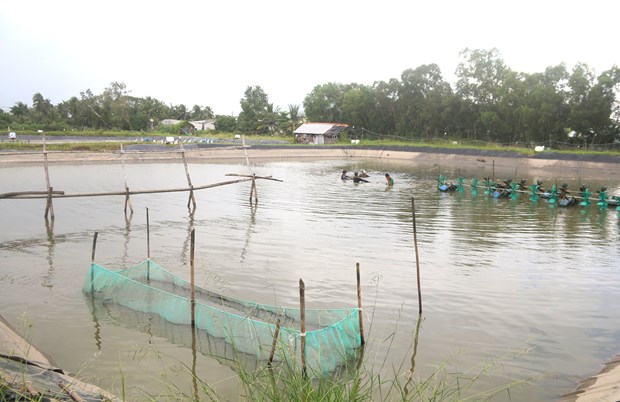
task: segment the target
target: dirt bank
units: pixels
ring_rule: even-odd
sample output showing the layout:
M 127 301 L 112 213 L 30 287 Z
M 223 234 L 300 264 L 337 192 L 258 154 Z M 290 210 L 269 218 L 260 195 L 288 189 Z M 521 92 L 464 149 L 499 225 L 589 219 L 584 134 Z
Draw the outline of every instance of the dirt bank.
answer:
M 197 163 L 245 163 L 246 156 L 252 161 L 343 159 L 378 159 L 397 164 L 437 164 L 442 166 L 459 168 L 468 167 L 483 167 L 491 169 L 531 170 L 544 172 L 557 171 L 562 173 L 563 177 L 597 178 L 616 177 L 620 169 L 620 157 L 604 155 L 575 155 L 548 153 L 542 153 L 531 156 L 523 156 L 515 152 L 491 151 L 463 149 L 417 147 L 369 147 L 253 146 L 247 148 L 232 146 L 216 147 L 218 146 L 202 147 L 194 146 L 185 148 L 185 155 L 188 162 Z M 180 153 L 176 147 L 138 145 L 126 148 L 125 152 L 47 152 L 47 159 L 50 164 L 117 163 L 124 159 L 124 163 L 136 163 L 173 162 L 180 160 Z M 0 167 L 42 164 L 44 157 L 42 152 L 29 152 L 5 151 L 0 153 Z

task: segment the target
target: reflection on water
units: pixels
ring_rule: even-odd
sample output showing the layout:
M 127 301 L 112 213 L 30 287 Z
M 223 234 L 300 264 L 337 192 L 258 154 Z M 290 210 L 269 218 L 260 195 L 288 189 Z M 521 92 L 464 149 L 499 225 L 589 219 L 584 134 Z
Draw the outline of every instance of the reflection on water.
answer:
M 284 182 L 258 181 L 261 202 L 250 203 L 251 181 L 194 192 L 198 207 L 188 214 L 186 193 L 135 195 L 131 201 L 137 211 L 151 211 L 150 236 L 144 218 L 123 215 L 120 197 L 54 199 L 55 221 L 41 222 L 45 200 L 0 200 L 0 252 L 2 259 L 0 269 L 2 314 L 13 324 L 24 311 L 33 323 L 31 339 L 67 370 L 76 371 L 98 351 L 95 361 L 83 370 L 86 375 L 106 378 L 103 385 L 115 384 L 112 373 L 118 373 L 119 351 L 126 343 L 161 349 L 161 353 L 196 370 L 207 370 L 218 391 L 235 398 L 237 386 L 215 358 L 192 354 L 194 340 L 189 332 L 178 344 L 159 331 L 153 317 L 136 319 L 136 327 L 119 318 L 115 310 L 85 302 L 80 288 L 88 269 L 93 233 L 98 230 L 97 263 L 118 269 L 143 261 L 148 237 L 150 258 L 183 278 L 189 278 L 189 239 L 192 228 L 196 230 L 196 283 L 202 286 L 228 295 L 262 303 L 298 306 L 297 282 L 304 278 L 308 308 L 356 306 L 355 263 L 360 262 L 367 332 L 366 362 L 374 371 L 402 375 L 414 370 L 413 379 L 426 377 L 453 352 L 462 351 L 454 371 L 461 371 L 520 347 L 531 350 L 525 357 L 507 362 L 502 370 L 481 380 L 477 386 L 485 390 L 540 373 L 549 378 L 511 391 L 513 400 L 548 400 L 573 389 L 579 380 L 597 371 L 601 363 L 619 352 L 620 288 L 619 261 L 620 219 L 616 211 L 591 207 L 552 208 L 543 198 L 533 203 L 525 193 L 514 199 L 492 199 L 483 191 L 446 194 L 435 191 L 438 172 L 455 181 L 456 168 L 348 159 L 339 161 L 262 163 L 252 167 L 256 175 L 270 175 Z M 118 191 L 120 174 L 136 189 L 177 188 L 187 185 L 183 164 L 131 164 L 124 169 L 114 166 L 50 167 L 55 189 L 69 192 Z M 40 168 L 3 169 L 0 192 L 38 189 L 43 184 Z M 157 389 L 160 367 L 125 358 L 121 361 L 128 382 L 145 389 Z M 224 181 L 226 174 L 245 172 L 245 166 L 191 164 L 195 186 Z M 411 204 L 414 195 L 424 314 L 419 320 Z M 529 180 L 566 181 L 571 189 L 578 188 L 581 173 L 556 178 L 518 168 L 518 174 Z M 368 170 L 370 183 L 356 184 L 339 180 L 341 170 Z M 590 188 L 620 189 L 620 181 L 587 179 Z M 466 178 L 490 176 L 489 167 L 460 168 Z M 389 172 L 396 182 L 393 188 L 385 188 L 384 172 Z M 496 175 L 516 175 L 513 167 Z M 186 391 L 192 395 L 195 384 Z
M 48 246 L 47 260 L 48 264 L 48 269 L 47 273 L 43 277 L 43 281 L 42 285 L 51 289 L 53 286 L 52 282 L 54 274 L 54 251 L 55 239 L 53 229 L 54 225 L 54 221 L 52 218 L 51 222 L 45 217 L 45 223 Z
M 413 379 L 413 376 L 415 372 L 415 360 L 417 352 L 421 324 L 423 320 L 422 315 L 418 316 L 418 317 L 413 340 L 413 350 L 411 358 L 411 366 L 407 375 L 407 380 L 403 388 L 406 396 L 410 393 L 408 388 L 411 383 Z

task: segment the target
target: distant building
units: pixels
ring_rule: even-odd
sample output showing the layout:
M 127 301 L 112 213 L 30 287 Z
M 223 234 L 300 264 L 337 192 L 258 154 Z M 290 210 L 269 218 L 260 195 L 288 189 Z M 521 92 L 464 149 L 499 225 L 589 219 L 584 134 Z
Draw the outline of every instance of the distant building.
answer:
M 199 131 L 214 130 L 215 130 L 215 119 L 208 119 L 206 120 L 190 121 L 191 124 L 194 125 L 195 129 Z
M 335 143 L 339 141 L 341 133 L 349 128 L 347 124 L 330 123 L 304 123 L 292 133 L 295 135 L 295 142 L 299 143 L 314 144 L 318 145 L 323 144 Z
M 173 125 L 177 125 L 184 122 L 187 123 L 183 127 L 183 131 L 192 133 L 195 131 L 215 130 L 215 119 L 211 119 L 194 121 L 187 121 L 172 119 L 165 119 L 160 122 L 161 125 L 168 126 Z M 191 125 L 191 127 L 188 126 Z

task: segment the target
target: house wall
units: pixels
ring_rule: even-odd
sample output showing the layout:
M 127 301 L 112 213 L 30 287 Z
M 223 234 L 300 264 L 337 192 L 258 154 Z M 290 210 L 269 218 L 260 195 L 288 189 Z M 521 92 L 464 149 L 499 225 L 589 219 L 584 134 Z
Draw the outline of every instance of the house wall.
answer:
M 295 134 L 295 143 L 312 144 L 318 145 L 336 143 L 340 140 L 338 136 L 326 136 L 322 134 Z

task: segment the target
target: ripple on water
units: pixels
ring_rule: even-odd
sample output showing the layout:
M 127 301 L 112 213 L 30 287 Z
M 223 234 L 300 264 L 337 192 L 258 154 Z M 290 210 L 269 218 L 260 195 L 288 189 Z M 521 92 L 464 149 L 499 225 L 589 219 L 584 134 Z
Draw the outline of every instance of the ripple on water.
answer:
M 131 197 L 135 212 L 131 218 L 124 218 L 122 196 L 55 200 L 56 222 L 46 227 L 42 218 L 44 200 L 14 201 L 1 211 L 0 251 L 2 255 L 0 301 L 12 318 L 26 311 L 35 322 L 33 336 L 72 372 L 101 348 L 96 364 L 89 366 L 89 375 L 101 376 L 118 367 L 118 350 L 131 343 L 146 348 L 154 344 L 174 358 L 185 359 L 188 351 L 163 336 L 153 336 L 111 314 L 97 320 L 80 291 L 90 260 L 93 232 L 99 231 L 96 261 L 114 267 L 131 266 L 146 258 L 146 207 L 150 216 L 151 256 L 157 263 L 188 279 L 190 232 L 196 229 L 196 282 L 230 295 L 265 303 L 297 306 L 299 278 L 305 281 L 309 307 L 356 306 L 355 265 L 360 262 L 364 310 L 371 346 L 377 353 L 377 368 L 385 361 L 398 366 L 409 357 L 418 308 L 416 266 L 420 266 L 424 312 L 417 366 L 426 375 L 447 355 L 462 350 L 457 362 L 462 370 L 514 350 L 532 349 L 522 358 L 508 359 L 501 372 L 489 374 L 480 384 L 496 387 L 508 378 L 522 378 L 536 374 L 552 374 L 549 379 L 529 385 L 519 400 L 547 400 L 572 389 L 574 381 L 595 371 L 602 360 L 617 354 L 620 334 L 616 324 L 620 319 L 619 217 L 612 211 L 602 212 L 595 208 L 552 208 L 541 199 L 535 204 L 524 194 L 516 200 L 495 200 L 482 193 L 447 194 L 436 192 L 436 167 L 410 167 L 346 159 L 341 161 L 262 163 L 252 167 L 256 175 L 272 175 L 284 182 L 257 181 L 259 203 L 249 204 L 250 183 L 242 183 L 196 192 L 197 211 L 188 213 L 188 193 L 171 193 Z M 68 192 L 117 191 L 123 188 L 123 173 L 117 166 L 85 166 L 78 169 L 54 166 L 51 170 L 53 186 Z M 187 185 L 183 164 L 126 165 L 125 177 L 131 189 L 175 188 Z M 226 173 L 248 173 L 243 165 L 189 164 L 194 186 L 232 179 Z M 3 174 L 0 192 L 38 189 L 43 182 L 40 168 L 25 168 Z M 340 180 L 340 170 L 368 170 L 370 183 L 356 184 Z M 415 197 L 418 262 L 414 250 L 411 196 Z M 122 366 L 134 374 L 144 366 L 128 357 Z M 388 170 L 397 182 L 393 188 L 385 188 L 383 173 Z M 66 342 L 65 327 L 79 335 Z M 205 365 L 218 366 L 217 361 L 204 358 Z

